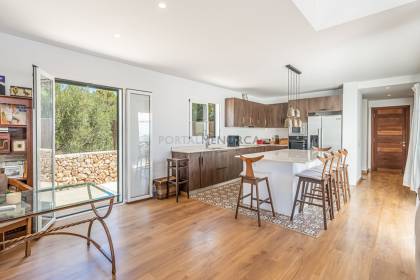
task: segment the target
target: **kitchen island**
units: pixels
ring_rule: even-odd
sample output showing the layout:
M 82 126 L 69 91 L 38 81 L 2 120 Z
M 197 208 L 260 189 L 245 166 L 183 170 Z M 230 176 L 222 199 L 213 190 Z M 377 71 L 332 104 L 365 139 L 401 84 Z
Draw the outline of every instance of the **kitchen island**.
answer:
M 260 177 L 268 177 L 271 191 L 274 208 L 275 212 L 285 215 L 290 216 L 291 213 L 298 180 L 295 175 L 305 170 L 322 164 L 320 160 L 316 159 L 319 153 L 314 151 L 306 150 L 283 149 L 281 150 L 257 153 L 244 154 L 245 157 L 256 157 L 260 155 L 264 155 L 264 158 L 253 164 L 255 176 Z M 268 197 L 268 193 L 264 182 L 260 182 L 259 185 L 260 198 L 264 199 Z M 250 193 L 250 184 L 244 184 L 244 194 Z M 271 211 L 269 204 L 262 204 L 260 208 Z M 250 204 L 250 197 L 248 197 L 244 200 L 244 204 Z M 244 164 L 244 171 L 245 169 L 245 162 Z
M 209 148 L 202 145 L 179 147 L 172 147 L 172 158 L 189 158 L 189 170 L 187 175 L 185 171 L 181 171 L 181 178 L 189 177 L 189 189 L 192 190 L 206 187 L 228 181 L 238 178 L 242 170 L 242 163 L 240 159 L 235 157 L 236 155 L 258 153 L 283 149 L 287 149 L 287 145 L 267 144 L 260 144 L 256 145 L 243 145 L 236 147 L 230 147 L 218 145 L 211 145 Z

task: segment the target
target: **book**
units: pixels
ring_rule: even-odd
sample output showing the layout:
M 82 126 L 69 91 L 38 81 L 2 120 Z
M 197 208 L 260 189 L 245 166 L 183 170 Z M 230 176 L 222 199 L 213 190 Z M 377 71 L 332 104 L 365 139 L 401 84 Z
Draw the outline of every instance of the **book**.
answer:
M 5 78 L 5 76 L 0 75 L 0 95 L 5 95 L 6 91 Z

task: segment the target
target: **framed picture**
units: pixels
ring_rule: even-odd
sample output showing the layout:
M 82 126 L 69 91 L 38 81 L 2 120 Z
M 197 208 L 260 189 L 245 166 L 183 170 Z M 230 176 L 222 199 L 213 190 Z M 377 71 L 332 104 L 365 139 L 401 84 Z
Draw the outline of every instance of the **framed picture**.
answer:
M 0 162 L 0 168 L 4 169 L 4 174 L 9 177 L 12 178 L 26 178 L 26 161 L 6 161 L 4 162 Z
M 26 140 L 12 140 L 12 151 L 15 152 L 25 152 L 26 150 Z
M 27 111 L 28 109 L 24 106 L 20 105 L 8 104 L 0 104 L 0 124 L 11 125 L 26 125 L 27 123 Z
M 0 154 L 10 153 L 10 134 L 8 133 L 0 133 Z
M 5 78 L 5 76 L 0 75 L 0 95 L 5 95 L 6 91 Z
M 24 169 L 22 165 L 12 165 L 10 166 L 6 166 L 4 167 L 6 176 L 12 178 L 20 178 L 24 177 Z
M 11 86 L 10 89 L 10 96 L 25 97 L 32 97 L 32 89 L 30 88 L 21 87 L 15 86 Z

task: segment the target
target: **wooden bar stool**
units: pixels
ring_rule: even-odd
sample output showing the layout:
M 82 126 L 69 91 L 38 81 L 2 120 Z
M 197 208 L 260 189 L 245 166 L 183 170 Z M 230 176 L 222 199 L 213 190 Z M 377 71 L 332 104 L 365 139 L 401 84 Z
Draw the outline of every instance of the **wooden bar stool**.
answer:
M 339 151 L 335 152 L 331 151 L 330 153 L 332 158 L 331 164 L 330 175 L 330 181 L 331 189 L 333 196 L 335 199 L 337 211 L 339 211 L 341 207 L 340 189 L 339 182 L 340 182 L 339 178 L 339 174 L 341 159 L 341 154 Z
M 327 211 L 329 212 L 330 220 L 334 218 L 332 194 L 330 180 L 331 164 L 333 159 L 331 155 L 326 155 L 318 158 L 323 164 L 321 173 L 320 171 L 308 169 L 296 175 L 299 178 L 296 191 L 292 212 L 290 217 L 290 221 L 293 221 L 295 209 L 299 202 L 299 211 L 302 212 L 304 204 L 308 204 L 314 206 L 321 207 L 323 211 L 324 227 L 325 231 L 327 228 Z M 315 203 L 314 200 L 320 201 L 322 204 Z M 298 198 L 300 193 L 300 199 Z
M 167 198 L 169 197 L 169 193 L 170 185 L 176 185 L 176 201 L 178 204 L 179 190 L 179 185 L 186 185 L 187 197 L 189 200 L 189 181 L 188 177 L 189 165 L 189 158 L 183 158 L 181 159 L 177 158 L 171 158 L 167 160 Z
M 336 151 L 338 152 L 332 153 L 336 158 L 336 163 L 333 169 L 333 175 L 338 193 L 338 197 L 340 202 L 341 202 L 341 195 L 343 198 L 343 202 L 345 203 L 347 202 L 347 198 L 346 193 L 347 193 L 346 188 L 344 181 L 343 170 L 342 166 L 343 154 L 340 150 Z
M 256 157 L 252 158 L 248 158 L 240 155 L 240 159 L 246 163 L 245 175 L 240 175 L 241 179 L 241 183 L 240 188 L 238 195 L 237 205 L 236 210 L 235 219 L 237 219 L 239 207 L 246 209 L 257 212 L 258 222 L 258 226 L 261 227 L 260 210 L 260 205 L 264 203 L 270 204 L 273 216 L 275 218 L 275 213 L 272 201 L 271 191 L 270 190 L 268 177 L 255 177 L 253 169 L 252 164 L 260 160 L 264 157 L 263 155 Z M 266 199 L 259 199 L 259 188 L 258 183 L 265 180 L 269 197 Z M 247 183 L 251 185 L 251 193 L 243 196 L 243 183 Z M 249 197 L 250 195 L 250 207 L 244 206 L 242 203 L 244 198 Z M 257 208 L 253 208 L 253 201 L 256 200 Z M 254 198 L 254 185 L 255 187 L 256 198 Z
M 344 186 L 345 192 L 346 201 L 349 200 L 350 200 L 351 196 L 350 186 L 348 176 L 348 165 L 346 161 L 347 161 L 348 151 L 345 149 L 341 150 L 340 149 L 340 153 L 342 154 L 342 160 L 340 164 L 340 172 L 342 177 L 342 181 Z

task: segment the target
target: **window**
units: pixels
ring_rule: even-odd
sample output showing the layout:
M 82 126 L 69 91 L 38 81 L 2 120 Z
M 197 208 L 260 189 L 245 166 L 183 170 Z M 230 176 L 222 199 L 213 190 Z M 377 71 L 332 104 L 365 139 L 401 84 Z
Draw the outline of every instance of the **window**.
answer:
M 191 102 L 190 109 L 191 114 L 190 119 L 191 119 L 190 126 L 190 136 L 206 136 L 210 138 L 215 138 L 219 137 L 220 125 L 220 108 L 219 104 L 209 103 L 199 103 Z

